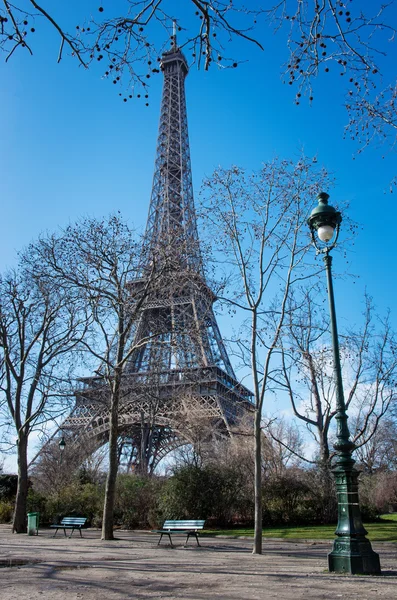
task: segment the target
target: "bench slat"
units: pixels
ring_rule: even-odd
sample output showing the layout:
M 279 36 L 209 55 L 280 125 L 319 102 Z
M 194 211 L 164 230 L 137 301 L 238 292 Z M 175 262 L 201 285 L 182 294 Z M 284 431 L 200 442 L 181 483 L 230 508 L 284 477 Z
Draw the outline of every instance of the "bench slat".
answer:
M 84 525 L 87 519 L 85 518 L 76 518 L 66 517 L 62 519 L 61 524 L 66 525 L 70 524 L 73 525 Z
M 183 530 L 190 529 L 203 529 L 205 520 L 166 520 L 163 525 L 163 529 L 173 529 L 178 530 L 185 529 Z

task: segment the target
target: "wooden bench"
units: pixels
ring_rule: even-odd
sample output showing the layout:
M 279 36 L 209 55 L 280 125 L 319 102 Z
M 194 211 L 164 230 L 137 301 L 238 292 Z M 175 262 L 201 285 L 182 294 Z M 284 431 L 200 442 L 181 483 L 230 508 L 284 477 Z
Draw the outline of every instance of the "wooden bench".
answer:
M 81 538 L 82 536 L 81 529 L 83 528 L 88 518 L 72 517 L 64 517 L 59 524 L 55 524 L 51 525 L 51 528 L 57 528 L 53 537 L 55 537 L 57 533 L 58 529 L 63 529 L 66 538 L 66 529 L 72 529 L 71 533 L 69 537 L 72 537 L 74 530 L 79 530 Z
M 181 534 L 187 535 L 185 545 L 188 543 L 189 537 L 194 536 L 196 540 L 198 546 L 200 546 L 198 538 L 199 530 L 202 530 L 204 526 L 205 520 L 166 520 L 163 525 L 163 528 L 159 530 L 153 530 L 152 533 L 160 533 L 160 538 L 157 545 L 159 545 L 164 535 L 168 535 L 170 542 L 171 547 L 173 547 L 171 535 L 176 533 Z

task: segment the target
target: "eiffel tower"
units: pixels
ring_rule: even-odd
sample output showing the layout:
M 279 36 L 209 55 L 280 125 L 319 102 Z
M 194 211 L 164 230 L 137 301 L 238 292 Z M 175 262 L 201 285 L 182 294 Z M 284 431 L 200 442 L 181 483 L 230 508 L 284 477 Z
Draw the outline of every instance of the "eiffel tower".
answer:
M 193 193 L 184 82 L 189 69 L 186 60 L 178 46 L 174 34 L 172 48 L 163 54 L 161 64 L 164 79 L 158 140 L 153 183 L 141 260 L 141 279 L 130 283 L 131 287 L 141 285 L 154 260 L 160 269 L 166 265 L 162 273 L 161 288 L 147 298 L 137 318 L 134 344 L 139 348 L 133 353 L 124 377 L 123 396 L 119 412 L 119 462 L 129 470 L 150 474 L 162 459 L 173 449 L 187 443 L 196 444 L 198 436 L 231 435 L 246 414 L 251 412 L 251 392 L 237 381 L 220 333 L 213 310 L 215 295 L 206 283 L 197 230 Z M 82 380 L 83 385 L 76 397 L 76 407 L 60 428 L 79 445 L 88 447 L 92 451 L 107 442 L 109 409 L 100 389 L 100 378 L 90 377 Z M 152 340 L 141 346 L 142 339 Z

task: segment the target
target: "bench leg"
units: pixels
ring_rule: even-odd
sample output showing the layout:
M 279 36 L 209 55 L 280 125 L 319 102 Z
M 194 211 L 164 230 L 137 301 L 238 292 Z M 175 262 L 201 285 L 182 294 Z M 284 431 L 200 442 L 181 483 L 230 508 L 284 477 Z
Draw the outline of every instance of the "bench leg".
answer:
M 64 529 L 64 536 L 67 537 L 66 534 L 66 530 L 64 527 L 63 531 Z
M 80 536 L 82 539 L 82 535 L 81 528 L 79 530 Z
M 184 545 L 187 545 L 188 541 L 190 536 L 195 536 L 197 544 L 200 548 L 200 542 L 199 544 L 198 536 L 197 532 L 188 532 L 187 537 L 186 544 Z
M 168 535 L 171 547 L 174 547 L 172 543 L 171 534 L 168 532 L 163 532 L 162 534 L 161 532 L 160 538 L 157 545 L 160 545 L 160 543 L 164 534 Z
M 58 531 L 58 528 L 56 528 L 56 530 L 53 536 L 54 537 L 55 537 Z

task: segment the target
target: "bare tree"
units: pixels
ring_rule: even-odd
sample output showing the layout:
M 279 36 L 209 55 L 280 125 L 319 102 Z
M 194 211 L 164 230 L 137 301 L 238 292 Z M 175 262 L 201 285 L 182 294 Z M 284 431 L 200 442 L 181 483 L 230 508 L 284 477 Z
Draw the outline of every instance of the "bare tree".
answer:
M 379 471 L 396 471 L 397 465 L 397 424 L 393 419 L 388 418 L 388 413 L 378 424 L 377 428 L 374 434 L 365 444 L 358 447 L 356 453 L 356 457 L 359 465 L 363 470 L 371 475 Z
M 285 82 L 297 87 L 295 101 L 298 105 L 306 94 L 310 102 L 315 101 L 315 86 L 320 75 L 337 76 L 339 88 L 345 92 L 345 105 L 348 115 L 346 133 L 359 143 L 359 152 L 372 141 L 383 142 L 394 148 L 397 133 L 396 82 L 394 74 L 390 75 L 385 58 L 392 52 L 397 27 L 395 1 L 373 0 L 364 7 L 346 0 L 281 0 L 270 2 L 245 3 L 241 0 L 192 0 L 176 4 L 168 0 L 124 0 L 118 14 L 109 1 L 85 3 L 75 20 L 72 32 L 58 18 L 56 9 L 36 0 L 0 0 L 0 48 L 4 50 L 7 61 L 19 47 L 33 53 L 36 29 L 44 22 L 56 30 L 60 41 L 58 63 L 67 49 L 83 68 L 99 62 L 104 65 L 103 75 L 118 86 L 124 82 L 120 94 L 125 102 L 134 97 L 148 99 L 150 78 L 159 72 L 158 60 L 171 38 L 178 34 L 178 44 L 200 68 L 208 69 L 212 64 L 222 68 L 239 66 L 237 60 L 229 56 L 228 43 L 243 39 L 261 49 L 266 45 L 265 37 L 270 27 L 285 38 L 290 57 L 285 65 Z
M 129 83 L 140 88 L 148 89 L 150 76 L 159 72 L 158 58 L 177 32 L 181 32 L 181 46 L 189 52 L 194 63 L 208 69 L 213 62 L 224 68 L 237 66 L 236 62 L 225 54 L 225 44 L 235 38 L 242 38 L 262 48 L 258 40 L 250 35 L 251 29 L 255 27 L 257 16 L 264 11 L 260 8 L 247 8 L 240 2 L 190 0 L 175 8 L 175 3 L 168 0 L 124 0 L 121 14 L 116 13 L 111 2 L 92 3 L 83 9 L 87 12 L 77 15 L 74 32 L 70 34 L 57 18 L 55 9 L 47 9 L 45 0 L 39 3 L 35 0 L 20 0 L 13 2 L 2 0 L 3 5 L 0 9 L 0 48 L 6 51 L 6 62 L 18 48 L 24 48 L 32 55 L 36 25 L 44 20 L 57 31 L 60 41 L 58 59 L 60 63 L 66 48 L 84 68 L 96 61 L 105 63 L 104 74 L 117 84 L 125 72 Z
M 395 144 L 397 129 L 397 108 L 396 104 L 397 84 L 394 73 L 390 78 L 384 59 L 392 50 L 397 28 L 395 5 L 393 1 L 385 3 L 380 0 L 373 1 L 364 7 L 359 3 L 335 0 L 281 0 L 268 7 L 267 15 L 277 31 L 286 31 L 287 43 L 290 55 L 285 68 L 285 80 L 297 89 L 295 101 L 298 105 L 302 100 L 302 96 L 307 95 L 310 101 L 315 100 L 314 81 L 323 73 L 328 76 L 337 75 L 340 85 L 345 91 L 345 107 L 348 113 L 347 133 L 359 143 L 359 152 L 373 140 Z
M 93 387 L 93 394 L 99 394 L 109 407 L 109 454 L 102 529 L 102 539 L 113 540 L 113 514 L 115 490 L 118 467 L 119 406 L 124 393 L 123 384 L 129 360 L 137 347 L 135 335 L 137 324 L 137 315 L 156 278 L 154 265 L 142 272 L 139 262 L 141 247 L 132 230 L 117 215 L 105 220 L 86 219 L 68 227 L 58 235 L 44 237 L 28 250 L 35 269 L 39 270 L 41 278 L 47 278 L 81 299 L 90 318 L 90 326 L 81 344 L 91 362 L 91 370 L 96 369 L 96 377 L 87 377 L 87 385 Z M 147 343 L 147 338 L 139 336 L 139 345 Z
M 302 462 L 302 456 L 305 443 L 304 437 L 294 423 L 281 416 L 276 418 L 268 418 L 264 420 L 263 429 L 267 441 L 267 445 L 272 448 L 271 457 L 271 472 L 277 475 L 283 472 L 286 468 L 291 467 L 300 466 Z
M 28 486 L 28 470 L 27 455 L 29 438 L 33 432 L 41 430 L 49 420 L 56 419 L 65 409 L 65 398 L 71 395 L 70 383 L 73 364 L 72 351 L 76 349 L 85 331 L 86 324 L 67 295 L 50 282 L 41 281 L 35 274 L 30 275 L 24 270 L 8 272 L 0 281 L 0 409 L 2 413 L 2 424 L 16 433 L 16 439 L 18 463 L 18 485 L 13 522 L 13 531 L 19 533 L 26 532 L 26 505 Z M 15 447 L 12 439 L 11 446 Z
M 215 243 L 215 257 L 218 261 L 218 268 L 224 269 L 226 277 L 225 286 L 221 296 L 231 311 L 240 313 L 243 323 L 235 340 L 244 365 L 249 366 L 253 389 L 255 410 L 254 434 L 255 438 L 255 526 L 254 553 L 262 553 L 262 412 L 265 398 L 272 390 L 273 358 L 279 344 L 282 330 L 288 311 L 288 301 L 293 289 L 302 281 L 314 275 L 318 269 L 306 261 L 306 253 L 310 245 L 305 220 L 316 193 L 321 188 L 330 186 L 326 172 L 317 170 L 311 161 L 302 158 L 295 163 L 278 160 L 265 164 L 258 173 L 250 174 L 236 167 L 226 170 L 217 170 L 211 179 L 206 182 L 204 190 L 203 211 L 206 227 Z
M 303 458 L 309 462 L 319 462 L 323 469 L 328 469 L 332 454 L 330 450 L 330 439 L 333 433 L 332 425 L 336 414 L 334 377 L 332 369 L 332 350 L 329 345 L 328 319 L 318 296 L 319 290 L 315 287 L 301 292 L 298 299 L 292 297 L 280 344 L 281 353 L 279 371 L 273 375 L 278 388 L 287 394 L 295 417 L 304 423 L 318 448 L 317 456 L 311 457 L 307 455 Z M 375 439 L 378 426 L 395 401 L 397 392 L 396 387 L 397 362 L 395 337 L 390 325 L 389 318 L 381 319 L 375 315 L 372 299 L 366 295 L 362 327 L 348 330 L 342 337 L 341 352 L 346 389 L 346 406 L 349 410 L 353 423 L 351 427 L 353 441 L 360 450 L 361 459 L 368 452 Z

